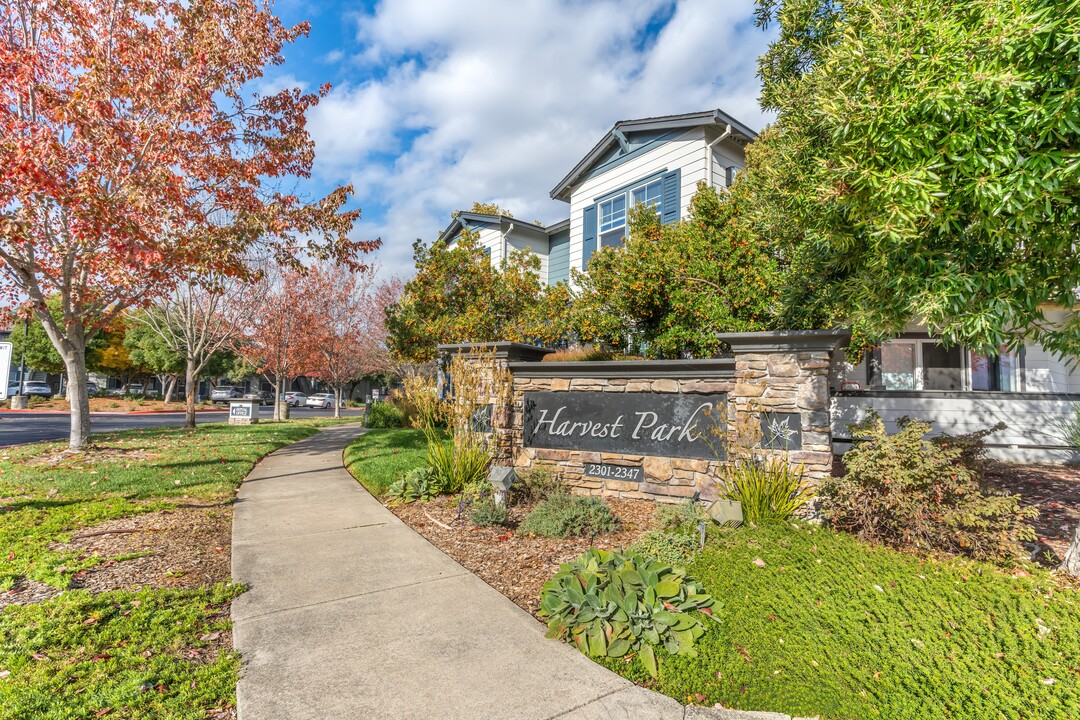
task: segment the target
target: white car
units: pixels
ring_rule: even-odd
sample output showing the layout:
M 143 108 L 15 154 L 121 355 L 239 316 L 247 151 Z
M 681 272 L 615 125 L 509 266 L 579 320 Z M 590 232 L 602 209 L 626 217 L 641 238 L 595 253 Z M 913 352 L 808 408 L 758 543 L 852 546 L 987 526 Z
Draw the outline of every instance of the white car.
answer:
M 305 404 L 308 407 L 328 409 L 333 408 L 335 403 L 335 398 L 333 393 L 321 393 L 319 394 L 314 394 L 308 397 Z
M 291 391 L 284 393 L 284 402 L 291 407 L 297 407 L 303 404 L 305 404 L 308 398 L 304 393 L 298 392 Z

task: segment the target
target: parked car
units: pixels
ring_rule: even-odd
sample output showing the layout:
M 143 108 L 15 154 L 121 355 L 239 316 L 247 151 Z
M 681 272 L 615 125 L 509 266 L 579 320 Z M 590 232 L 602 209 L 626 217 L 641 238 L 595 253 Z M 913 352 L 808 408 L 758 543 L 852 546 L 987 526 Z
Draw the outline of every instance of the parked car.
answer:
M 212 403 L 228 403 L 230 400 L 242 398 L 242 393 L 236 388 L 232 386 L 217 386 L 212 390 L 210 399 Z
M 266 391 L 252 391 L 242 395 L 243 399 L 252 400 L 258 400 L 261 405 L 271 405 L 273 402 L 273 393 Z
M 301 392 L 295 392 L 292 391 L 284 393 L 284 402 L 291 407 L 298 407 L 305 404 L 308 399 L 307 395 Z
M 28 396 L 36 396 L 48 399 L 54 395 L 52 389 L 47 383 L 36 381 L 27 381 L 23 386 L 23 390 L 22 394 Z M 17 383 L 8 387 L 8 396 L 19 395 L 19 384 Z
M 122 394 L 130 396 L 135 395 L 143 395 L 145 390 L 143 383 L 129 383 L 122 388 Z
M 310 407 L 321 408 L 326 409 L 333 408 L 335 403 L 335 396 L 331 393 L 322 393 L 309 396 L 306 401 L 305 406 Z

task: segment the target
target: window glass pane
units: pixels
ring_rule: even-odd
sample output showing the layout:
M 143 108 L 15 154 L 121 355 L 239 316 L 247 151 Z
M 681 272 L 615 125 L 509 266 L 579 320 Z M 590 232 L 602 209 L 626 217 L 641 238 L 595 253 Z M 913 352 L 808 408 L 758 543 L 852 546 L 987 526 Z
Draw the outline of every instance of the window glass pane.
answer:
M 625 223 L 626 207 L 626 195 L 620 195 L 600 204 L 599 209 L 599 231 L 603 233 L 618 227 L 622 227 Z
M 888 343 L 881 347 L 881 370 L 882 386 L 887 390 L 915 390 L 915 345 L 911 343 Z
M 1011 392 L 1017 391 L 1015 378 L 1017 365 L 1016 357 L 1012 353 L 1006 352 L 1002 352 L 998 359 L 998 389 L 1002 391 Z
M 977 391 L 989 391 L 995 389 L 993 382 L 995 369 L 993 361 L 970 350 L 969 355 L 969 360 L 971 368 L 971 389 Z
M 653 206 L 659 214 L 662 212 L 662 181 L 657 180 L 647 185 L 632 190 L 632 204 L 636 205 L 639 203 L 649 206 Z
M 600 238 L 600 243 L 601 247 L 620 247 L 623 243 L 625 233 L 624 228 L 619 228 L 615 230 L 601 235 Z
M 947 348 L 940 344 L 934 343 L 922 343 L 922 354 L 923 390 L 962 390 L 962 352 L 960 346 L 954 346 Z

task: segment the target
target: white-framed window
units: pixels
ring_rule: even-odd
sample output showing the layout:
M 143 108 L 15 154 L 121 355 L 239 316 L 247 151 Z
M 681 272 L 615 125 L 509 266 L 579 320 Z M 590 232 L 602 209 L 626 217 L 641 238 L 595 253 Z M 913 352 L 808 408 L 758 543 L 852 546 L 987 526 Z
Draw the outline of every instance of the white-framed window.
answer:
M 620 194 L 603 202 L 599 203 L 599 233 L 601 246 L 617 246 L 625 234 L 626 214 L 626 194 Z
M 997 357 L 987 358 L 957 346 L 947 347 L 934 339 L 902 339 L 889 342 L 880 347 L 876 385 L 884 390 L 902 391 L 923 390 L 950 391 L 998 391 L 1013 392 L 1019 388 L 1019 365 L 1015 354 L 1003 348 Z
M 661 211 L 662 201 L 662 179 L 656 179 L 656 180 L 634 189 L 631 193 L 631 205 L 635 206 L 640 203 L 646 206 L 652 206 L 659 216 Z
M 620 245 L 626 233 L 626 222 L 628 209 L 640 203 L 652 207 L 659 216 L 662 212 L 663 196 L 663 182 L 661 178 L 656 178 L 598 203 L 598 232 L 601 247 Z

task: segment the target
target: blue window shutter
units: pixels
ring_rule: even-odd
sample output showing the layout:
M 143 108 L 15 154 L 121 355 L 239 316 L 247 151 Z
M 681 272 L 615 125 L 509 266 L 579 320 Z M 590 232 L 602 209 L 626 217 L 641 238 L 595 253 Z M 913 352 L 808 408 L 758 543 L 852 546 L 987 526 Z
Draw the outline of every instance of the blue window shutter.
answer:
M 585 208 L 583 212 L 583 245 L 582 270 L 586 270 L 588 261 L 597 248 L 597 205 L 594 204 Z
M 662 203 L 662 215 L 661 220 L 663 224 L 670 224 L 679 221 L 681 169 L 663 174 Z

